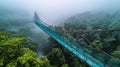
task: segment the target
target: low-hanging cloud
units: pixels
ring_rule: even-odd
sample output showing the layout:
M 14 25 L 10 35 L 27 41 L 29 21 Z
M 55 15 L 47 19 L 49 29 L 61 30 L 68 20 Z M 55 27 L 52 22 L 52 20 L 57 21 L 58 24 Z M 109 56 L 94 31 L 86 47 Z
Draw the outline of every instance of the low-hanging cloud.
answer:
M 4 0 L 0 1 L 0 7 L 7 8 L 14 10 L 22 10 L 22 12 L 26 11 L 27 13 L 31 14 L 31 19 L 34 13 L 34 11 L 37 11 L 39 15 L 43 20 L 49 24 L 54 24 L 58 22 L 56 21 L 60 19 L 61 20 L 67 17 L 69 17 L 78 13 L 82 13 L 87 11 L 98 10 L 109 10 L 107 11 L 111 10 L 120 9 L 119 6 L 120 8 L 120 0 L 18 0 L 20 1 L 16 0 Z
M 9 30 L 14 31 L 18 31 L 20 28 L 25 29 L 26 27 L 27 31 L 29 28 L 29 33 L 28 37 L 33 41 L 39 44 L 38 51 L 38 55 L 41 54 L 42 50 L 46 47 L 43 47 L 47 44 L 46 41 L 48 36 L 46 35 L 42 32 L 41 34 L 41 31 L 38 27 L 34 24 L 32 20 L 33 20 L 34 11 L 37 11 L 38 15 L 40 16 L 42 20 L 46 22 L 47 24 L 52 25 L 58 24 L 58 22 L 61 22 L 69 17 L 74 15 L 77 14 L 89 11 L 100 10 L 104 10 L 108 11 L 115 10 L 119 10 L 120 4 L 120 0 L 0 0 L 0 27 L 3 26 L 8 29 Z M 6 26 L 6 25 L 9 25 L 10 26 Z M 6 24 L 4 26 L 3 24 Z

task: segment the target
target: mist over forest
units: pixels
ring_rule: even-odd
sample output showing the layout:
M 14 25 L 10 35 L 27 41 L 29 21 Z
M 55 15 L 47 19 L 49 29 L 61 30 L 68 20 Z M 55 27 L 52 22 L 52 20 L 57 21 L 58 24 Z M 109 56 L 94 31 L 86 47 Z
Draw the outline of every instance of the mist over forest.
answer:
M 72 44 L 72 46 L 77 46 L 71 42 L 75 42 L 74 41 L 80 44 L 93 48 L 98 51 L 97 53 L 91 51 L 93 50 L 86 49 L 82 49 L 86 52 L 92 56 L 96 58 L 101 62 L 103 62 L 110 65 L 110 67 L 119 67 L 120 53 L 120 5 L 120 1 L 116 0 L 86 0 L 50 0 L 52 1 L 46 0 L 28 0 L 24 1 L 24 0 L 19 1 L 15 0 L 3 1 L 4 0 L 0 1 L 0 67 L 89 67 L 91 66 L 79 58 L 66 48 L 64 47 L 54 39 L 47 34 L 35 24 L 33 20 L 34 18 L 34 13 L 37 12 L 38 16 L 47 24 L 49 25 L 52 30 L 57 32 L 68 39 Z M 99 54 L 99 52 L 99 51 L 104 52 L 106 55 Z M 108 60 L 109 56 L 111 58 L 112 55 L 113 59 L 109 59 Z M 108 59 L 107 57 L 109 55 Z

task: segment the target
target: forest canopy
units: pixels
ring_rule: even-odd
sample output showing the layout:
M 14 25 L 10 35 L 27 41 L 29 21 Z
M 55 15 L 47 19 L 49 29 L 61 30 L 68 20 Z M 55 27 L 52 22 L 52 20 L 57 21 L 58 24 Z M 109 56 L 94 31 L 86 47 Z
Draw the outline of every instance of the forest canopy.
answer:
M 56 26 L 53 28 L 57 29 L 55 30 L 62 34 L 66 36 L 70 39 L 74 40 L 78 42 L 89 46 L 101 51 L 103 51 L 117 58 L 120 58 L 120 53 L 119 55 L 120 48 L 119 50 L 120 44 L 120 18 L 119 20 L 120 15 L 120 11 L 112 12 L 110 13 L 102 11 L 101 12 L 97 12 L 93 11 L 94 12 L 86 12 L 82 14 L 78 14 L 70 18 L 66 21 L 65 21 L 64 25 L 60 26 L 62 25 Z
M 23 29 L 19 31 L 15 32 L 7 31 L 5 28 L 4 30 L 5 26 L 3 23 L 3 25 L 0 29 L 0 67 L 89 67 L 86 63 L 81 60 L 65 48 L 60 45 L 60 44 L 50 37 L 48 38 L 48 42 L 49 46 L 44 49 L 45 50 L 48 52 L 44 55 L 40 57 L 37 57 L 37 53 L 36 50 L 37 44 L 35 43 L 27 37 L 28 32 L 30 32 L 26 29 Z M 68 38 L 77 42 L 91 47 L 97 50 L 106 52 L 108 54 L 118 59 L 120 59 L 120 18 L 119 20 L 120 15 L 120 11 L 118 11 L 113 13 L 101 12 L 86 12 L 82 14 L 78 14 L 70 18 L 66 21 L 65 21 L 63 25 L 56 26 L 52 27 L 51 25 L 51 28 L 67 37 Z
M 37 59 L 37 55 L 36 52 L 35 52 L 31 49 L 27 47 L 26 46 L 30 44 L 30 42 L 29 43 L 25 37 L 19 37 L 17 34 L 17 36 L 14 34 L 7 32 L 0 32 L 0 55 L 1 53 L 0 58 L 0 67 L 50 67 L 50 64 L 48 59 L 46 58 L 48 57 L 43 57 L 45 56 L 38 58 Z M 35 45 L 33 44 L 31 44 L 31 45 Z

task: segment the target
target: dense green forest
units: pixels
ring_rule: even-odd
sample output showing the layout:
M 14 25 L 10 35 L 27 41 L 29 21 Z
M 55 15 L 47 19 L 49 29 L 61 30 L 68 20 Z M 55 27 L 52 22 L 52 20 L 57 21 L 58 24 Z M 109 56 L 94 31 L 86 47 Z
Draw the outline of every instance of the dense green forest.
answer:
M 0 35 L 0 55 L 1 53 L 0 58 L 0 67 L 86 67 L 86 65 L 82 62 L 74 55 L 69 52 L 69 51 L 64 48 L 60 46 L 59 45 L 56 41 L 51 38 L 49 38 L 49 42 L 50 46 L 49 51 L 50 49 L 49 53 L 45 56 L 40 56 L 42 57 L 38 58 L 36 53 L 36 49 L 35 49 L 37 45 L 34 43 L 30 41 L 32 40 L 26 39 L 28 38 L 24 35 L 13 32 L 2 32 L 1 30 Z
M 48 42 L 49 46 L 44 49 L 47 53 L 44 55 L 40 57 L 37 57 L 37 49 L 38 44 L 37 44 L 27 37 L 29 31 L 27 30 L 29 29 L 23 29 L 22 27 L 22 30 L 15 32 L 6 30 L 6 24 L 2 24 L 0 30 L 0 67 L 89 67 L 88 65 L 84 63 L 85 62 L 81 60 L 74 55 L 65 48 L 60 45 L 60 44 L 50 37 L 48 38 Z M 96 49 L 96 50 L 103 51 L 117 58 L 118 59 L 120 59 L 120 18 L 119 20 L 120 15 L 120 11 L 118 11 L 116 12 L 109 13 L 105 12 L 86 12 L 82 14 L 78 14 L 72 17 L 71 17 L 66 21 L 65 21 L 63 25 L 55 26 L 52 28 L 70 39 L 71 39 L 77 42 L 87 45 Z M 8 26 L 10 25 L 8 24 L 7 24 Z M 18 26 L 20 25 L 18 24 L 17 24 Z
M 34 49 L 35 47 L 34 48 L 35 43 L 34 45 L 30 40 L 25 38 L 23 35 L 15 34 L 7 32 L 0 32 L 0 55 L 1 53 L 0 58 L 0 67 L 50 67 L 49 60 L 48 61 L 47 57 L 43 56 L 39 58 L 36 57 L 37 55 Z
M 64 25 L 57 26 L 53 27 L 60 33 L 63 34 L 69 38 L 70 39 L 74 40 L 78 42 L 89 46 L 101 51 L 103 51 L 119 59 L 120 59 L 120 18 L 119 20 L 120 15 L 120 11 L 112 12 L 108 12 L 110 13 L 106 12 L 102 11 L 103 12 L 86 12 L 82 14 L 79 14 L 68 19 Z

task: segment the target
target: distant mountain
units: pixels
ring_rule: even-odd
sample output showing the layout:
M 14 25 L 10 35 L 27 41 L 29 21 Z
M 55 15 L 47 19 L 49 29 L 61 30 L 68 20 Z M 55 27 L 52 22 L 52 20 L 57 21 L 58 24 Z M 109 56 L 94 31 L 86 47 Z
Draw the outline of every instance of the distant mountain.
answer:
M 92 26 L 94 30 L 95 29 L 105 29 L 118 28 L 119 27 L 120 19 L 120 11 L 112 12 L 108 12 L 103 11 L 99 12 L 87 12 L 80 14 L 78 14 L 69 18 L 66 22 L 71 23 L 79 23 L 80 25 L 80 23 L 86 26 L 87 27 Z M 95 27 L 96 24 L 97 27 Z M 115 26 L 112 26 L 113 25 Z

